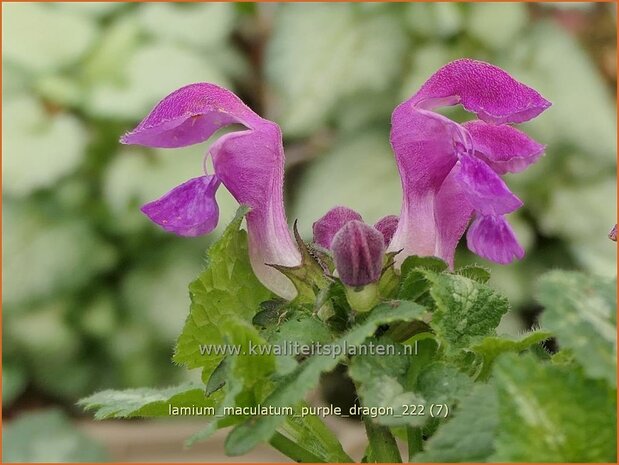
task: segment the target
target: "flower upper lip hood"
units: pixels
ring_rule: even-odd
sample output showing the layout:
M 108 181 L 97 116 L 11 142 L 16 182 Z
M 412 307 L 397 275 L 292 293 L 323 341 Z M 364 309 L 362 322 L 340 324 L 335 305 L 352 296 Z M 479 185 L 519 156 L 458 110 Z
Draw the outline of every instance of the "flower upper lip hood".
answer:
M 167 230 L 181 235 L 192 236 L 209 233 L 217 225 L 218 215 L 215 193 L 220 182 L 226 187 L 239 203 L 248 205 L 251 209 L 247 216 L 250 260 L 255 273 L 263 284 L 282 297 L 293 298 L 296 293 L 294 286 L 283 274 L 268 265 L 298 266 L 301 262 L 301 257 L 288 228 L 283 201 L 284 153 L 280 128 L 276 124 L 257 115 L 230 91 L 209 83 L 196 83 L 181 88 L 164 98 L 136 128 L 121 138 L 122 143 L 164 148 L 182 147 L 206 141 L 218 129 L 233 124 L 240 124 L 247 128 L 221 136 L 210 148 L 215 173 L 190 180 L 174 189 L 159 199 L 144 206 L 142 210 L 149 218 Z
M 473 217 L 467 236 L 468 247 L 480 256 L 499 263 L 508 263 L 525 255 L 504 215 L 521 207 L 522 203 L 509 189 L 499 175 L 523 170 L 542 155 L 545 147 L 507 123 L 522 123 L 537 116 L 551 105 L 535 90 L 517 81 L 500 68 L 481 61 L 462 59 L 446 64 L 427 80 L 416 94 L 395 109 L 392 116 L 391 142 L 403 186 L 403 201 L 399 222 L 388 251 L 404 250 L 398 257 L 400 261 L 408 255 L 436 255 L 453 266 L 455 248 Z M 460 104 L 468 111 L 475 113 L 479 119 L 459 124 L 433 111 L 436 107 Z

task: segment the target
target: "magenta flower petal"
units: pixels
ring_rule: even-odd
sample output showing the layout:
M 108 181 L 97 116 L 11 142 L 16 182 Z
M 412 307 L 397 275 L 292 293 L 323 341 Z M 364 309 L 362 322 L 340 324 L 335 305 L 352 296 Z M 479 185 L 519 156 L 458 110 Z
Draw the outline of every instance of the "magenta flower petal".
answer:
M 475 120 L 463 124 L 471 136 L 476 155 L 483 159 L 491 168 L 499 174 L 504 174 L 508 172 L 514 173 L 522 171 L 535 162 L 544 154 L 545 146 L 537 142 L 521 131 L 511 126 L 489 124 L 480 120 Z
M 389 251 L 404 250 L 397 257 L 399 263 L 408 255 L 433 255 L 442 258 L 452 267 L 456 247 L 475 211 L 480 218 L 490 215 L 497 218 L 520 207 L 522 203 L 507 187 L 498 174 L 520 171 L 540 157 L 544 147 L 514 128 L 499 125 L 526 121 L 538 115 L 550 106 L 549 102 L 533 89 L 517 81 L 504 71 L 487 63 L 462 58 L 446 65 L 428 79 L 416 94 L 395 109 L 392 116 L 391 141 L 402 182 L 403 200 L 398 226 L 389 247 Z M 476 113 L 481 120 L 460 125 L 431 110 L 440 106 L 461 104 L 466 110 Z M 477 231 L 481 228 L 479 219 L 476 224 Z M 504 232 L 499 238 L 509 237 Z M 474 250 L 485 250 L 479 246 Z
M 389 251 L 404 250 L 397 258 L 398 262 L 410 255 L 430 256 L 435 255 L 438 233 L 435 218 L 435 198 L 445 179 L 457 162 L 457 153 L 461 152 L 465 153 L 471 142 L 467 132 L 459 125 L 441 115 L 428 111 L 416 110 L 405 103 L 397 107 L 392 116 L 391 144 L 394 151 L 403 189 L 403 201 L 398 226 L 389 246 Z
M 382 218 L 374 224 L 374 228 L 382 233 L 385 241 L 385 245 L 388 246 L 391 241 L 396 230 L 398 225 L 399 217 L 395 215 L 389 215 Z
M 216 191 L 220 183 L 216 176 L 200 176 L 192 179 L 178 186 L 159 199 L 144 205 L 140 210 L 151 220 L 167 231 L 183 236 L 193 237 L 211 232 L 218 224 L 219 210 L 215 198 Z
M 301 257 L 296 245 L 292 240 L 285 215 L 283 197 L 284 157 L 281 132 L 276 124 L 268 122 L 253 131 L 248 130 L 230 133 L 220 138 L 210 149 L 216 174 L 229 191 L 239 203 L 248 205 L 252 208 L 247 217 L 250 257 L 253 269 L 259 279 L 268 287 L 282 297 L 292 298 L 297 294 L 291 282 L 281 273 L 269 265 L 273 264 L 293 267 L 301 264 Z
M 482 257 L 500 264 L 508 264 L 517 259 L 522 259 L 524 256 L 524 251 L 518 242 L 512 229 L 503 216 L 487 215 L 478 215 L 471 225 L 467 233 L 467 245 L 470 250 Z
M 251 209 L 247 216 L 250 258 L 254 272 L 264 285 L 282 297 L 292 299 L 297 293 L 291 281 L 268 264 L 295 266 L 301 264 L 301 256 L 290 233 L 284 211 L 283 196 L 284 157 L 281 131 L 276 124 L 257 115 L 230 91 L 208 83 L 198 83 L 181 88 L 162 100 L 136 128 L 121 139 L 123 143 L 144 145 L 152 147 L 180 147 L 205 141 L 218 129 L 231 124 L 240 124 L 244 126 L 243 130 L 227 134 L 219 139 L 210 149 L 216 176 L 240 204 L 248 205 Z M 182 204 L 176 207 L 182 210 Z
M 136 128 L 122 137 L 121 142 L 125 144 L 134 144 L 152 147 L 169 148 L 182 147 L 202 142 L 208 139 L 214 132 L 223 127 L 235 123 L 244 125 L 250 129 L 264 121 L 248 107 L 232 92 L 210 83 L 196 83 L 181 88 L 172 93 L 159 102 L 146 118 L 140 122 Z
M 376 281 L 381 277 L 385 247 L 383 235 L 376 229 L 358 220 L 354 220 L 346 223 L 335 236 L 332 243 L 333 256 L 338 274 L 343 283 L 352 287 L 357 287 L 366 285 Z
M 511 192 L 503 180 L 483 161 L 469 155 L 460 155 L 460 169 L 457 173 L 456 178 L 462 185 L 466 194 L 467 199 L 475 210 L 484 215 L 500 215 L 509 213 L 521 207 L 523 204 L 521 200 Z
M 417 93 L 408 102 L 409 106 L 426 109 L 431 109 L 441 106 L 461 104 L 468 111 L 476 113 L 481 120 L 497 124 L 508 123 L 519 123 L 532 119 L 549 107 L 551 103 L 545 99 L 535 90 L 517 81 L 502 69 L 485 62 L 468 59 L 461 59 L 452 62 L 441 68 L 427 80 Z
M 434 205 L 434 214 L 437 233 L 435 250 L 432 255 L 436 256 L 447 262 L 450 268 L 453 269 L 456 248 L 469 223 L 473 213 L 473 209 L 467 197 L 466 192 L 462 184 L 458 179 L 458 174 L 461 165 L 457 164 L 443 182 L 435 198 Z
M 331 249 L 331 244 L 334 237 L 343 226 L 350 221 L 357 220 L 362 221 L 361 215 L 355 211 L 347 207 L 341 206 L 337 206 L 328 211 L 325 215 L 315 222 L 313 224 L 313 239 L 315 243 L 327 249 Z

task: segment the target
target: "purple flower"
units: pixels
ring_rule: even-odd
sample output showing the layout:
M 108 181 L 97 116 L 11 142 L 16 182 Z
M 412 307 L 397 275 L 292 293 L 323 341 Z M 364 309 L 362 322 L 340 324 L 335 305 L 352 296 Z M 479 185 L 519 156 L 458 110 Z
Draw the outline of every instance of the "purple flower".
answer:
M 348 222 L 354 220 L 362 220 L 361 215 L 355 211 L 349 208 L 341 206 L 333 208 L 317 221 L 313 225 L 313 234 L 315 243 L 326 249 L 330 249 L 332 240 L 339 230 Z
M 342 282 L 351 287 L 361 287 L 379 280 L 382 271 L 385 248 L 384 236 L 376 229 L 358 220 L 353 220 L 346 223 L 337 233 L 333 239 L 331 246 L 337 271 Z
M 364 223 L 362 217 L 358 212 L 346 207 L 339 206 L 333 208 L 313 224 L 314 242 L 324 248 L 332 251 L 337 272 L 343 283 L 352 287 L 360 287 L 378 281 L 381 276 L 384 261 L 385 249 L 397 227 L 398 217 L 392 215 L 381 218 L 373 227 Z
M 328 211 L 325 215 L 313 223 L 314 244 L 315 243 L 326 249 L 331 249 L 333 239 L 341 228 L 351 221 L 357 220 L 363 222 L 362 216 L 357 212 L 347 207 L 341 206 L 337 206 Z M 394 215 L 389 215 L 380 219 L 374 224 L 373 228 L 379 231 L 383 236 L 385 244 L 389 244 L 398 224 L 398 217 Z
M 381 219 L 373 227 L 365 224 L 358 213 L 345 207 L 335 207 L 313 225 L 315 244 L 332 251 L 342 282 L 359 287 L 379 280 L 386 250 L 396 252 L 400 261 L 409 255 L 435 255 L 452 265 L 456 246 L 472 219 L 467 236 L 467 245 L 478 255 L 500 263 L 508 263 L 524 254 L 504 216 L 521 207 L 523 203 L 510 191 L 500 175 L 522 171 L 542 155 L 545 147 L 508 124 L 524 122 L 538 115 L 551 105 L 539 93 L 515 80 L 499 68 L 486 63 L 463 59 L 448 64 L 435 73 L 414 96 L 397 107 L 392 116 L 391 141 L 403 185 L 403 202 L 400 217 L 390 216 Z M 219 212 L 215 197 L 217 188 L 223 183 L 239 203 L 250 206 L 247 223 L 250 259 L 255 274 L 269 288 L 282 297 L 293 298 L 301 284 L 292 282 L 287 276 L 305 276 L 302 269 L 306 264 L 289 231 L 283 206 L 284 155 L 281 131 L 276 124 L 257 115 L 230 91 L 208 83 L 198 83 L 181 88 L 163 99 L 137 127 L 121 139 L 122 143 L 167 148 L 181 147 L 204 142 L 220 128 L 235 124 L 243 128 L 222 136 L 212 145 L 210 151 L 215 172 L 191 179 L 141 208 L 144 214 L 164 229 L 183 236 L 195 236 L 211 232 L 217 225 Z M 433 111 L 437 106 L 460 104 L 481 119 L 459 124 Z
M 245 127 L 219 138 L 210 148 L 215 173 L 190 180 L 173 189 L 161 198 L 142 207 L 142 211 L 153 221 L 166 230 L 184 236 L 192 236 L 209 233 L 217 226 L 219 212 L 215 199 L 216 190 L 221 182 L 240 204 L 248 205 L 251 209 L 247 216 L 247 223 L 250 259 L 254 272 L 263 284 L 282 297 L 291 298 L 296 294 L 293 284 L 281 273 L 269 265 L 274 264 L 291 267 L 301 264 L 301 256 L 291 236 L 284 211 L 283 198 L 284 156 L 281 131 L 276 124 L 257 115 L 230 91 L 208 83 L 197 83 L 181 88 L 163 99 L 137 127 L 121 139 L 121 143 L 167 148 L 181 147 L 204 142 L 218 129 L 235 123 Z
M 479 61 L 461 59 L 447 64 L 427 80 L 416 94 L 395 109 L 392 116 L 391 144 L 395 154 L 403 189 L 403 203 L 397 228 L 388 247 L 390 251 L 403 250 L 398 260 L 410 255 L 435 256 L 442 258 L 452 266 L 456 247 L 470 222 L 474 218 L 467 234 L 467 246 L 476 254 L 493 261 L 505 264 L 525 255 L 505 217 L 523 204 L 509 189 L 499 175 L 522 171 L 543 154 L 544 146 L 508 124 L 524 122 L 537 116 L 551 105 L 539 93 L 514 79 L 498 67 Z M 461 104 L 465 110 L 476 114 L 479 119 L 459 124 L 433 111 L 436 107 Z
M 389 215 L 380 219 L 374 226 L 374 227 L 383 234 L 385 245 L 388 246 L 391 241 L 396 230 L 398 225 L 399 220 L 398 216 L 394 215 Z

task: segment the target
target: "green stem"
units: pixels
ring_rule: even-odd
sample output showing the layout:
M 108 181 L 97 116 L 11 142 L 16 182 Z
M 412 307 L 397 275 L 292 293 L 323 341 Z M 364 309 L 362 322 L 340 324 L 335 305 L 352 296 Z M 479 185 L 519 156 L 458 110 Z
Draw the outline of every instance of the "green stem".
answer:
M 408 457 L 408 461 L 411 462 L 414 455 L 423 450 L 423 446 L 422 427 L 417 427 L 407 426 Z
M 324 463 L 325 461 L 307 450 L 301 446 L 280 433 L 278 432 L 270 439 L 270 445 L 286 456 L 297 462 L 304 463 Z
M 371 457 L 373 462 L 382 463 L 391 463 L 402 462 L 402 459 L 394 437 L 389 428 L 384 426 L 373 424 L 369 418 L 364 418 L 365 427 L 368 438 L 371 451 Z

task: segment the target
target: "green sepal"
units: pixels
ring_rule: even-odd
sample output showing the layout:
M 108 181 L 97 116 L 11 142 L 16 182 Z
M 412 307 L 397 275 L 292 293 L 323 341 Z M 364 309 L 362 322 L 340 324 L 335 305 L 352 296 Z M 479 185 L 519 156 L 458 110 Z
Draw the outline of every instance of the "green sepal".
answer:
M 400 276 L 394 265 L 395 265 L 395 258 L 399 251 L 394 252 L 389 252 L 385 254 L 385 256 L 382 274 L 378 284 L 378 289 L 379 295 L 382 299 L 393 298 L 400 282 Z
M 301 254 L 301 264 L 293 267 L 275 264 L 268 265 L 283 273 L 293 284 L 297 291 L 297 295 L 293 301 L 296 303 L 305 303 L 314 304 L 318 295 L 320 290 L 328 286 L 330 279 L 327 275 L 330 271 L 328 259 L 325 254 L 310 246 L 303 241 L 298 231 L 296 220 L 293 227 L 294 236 Z

